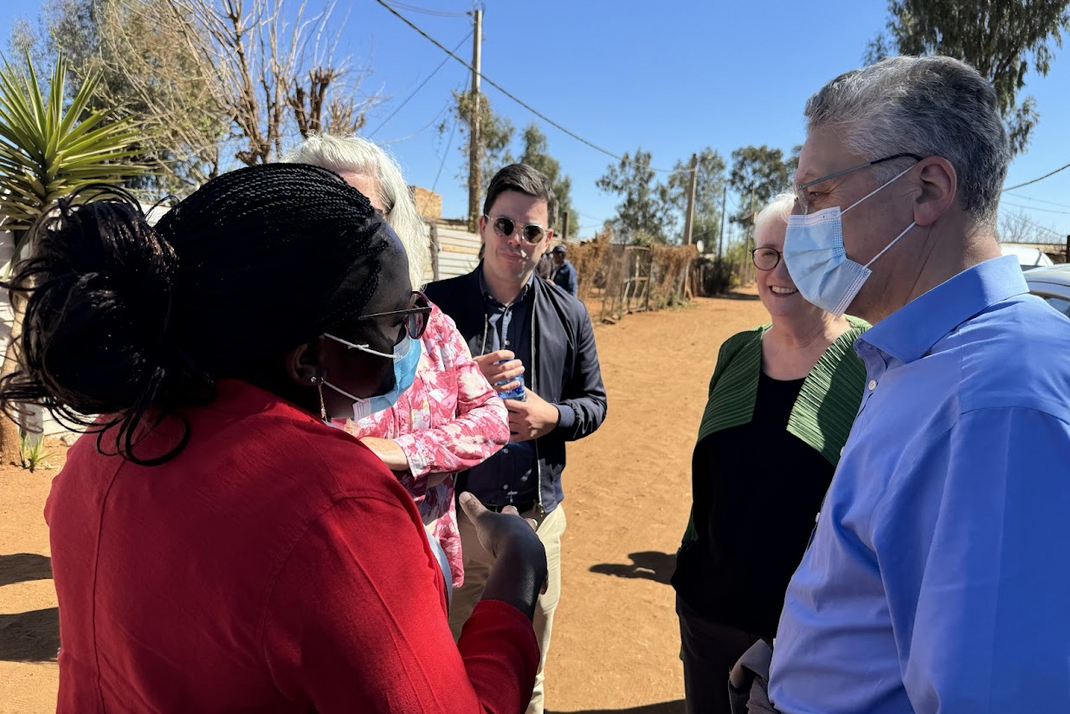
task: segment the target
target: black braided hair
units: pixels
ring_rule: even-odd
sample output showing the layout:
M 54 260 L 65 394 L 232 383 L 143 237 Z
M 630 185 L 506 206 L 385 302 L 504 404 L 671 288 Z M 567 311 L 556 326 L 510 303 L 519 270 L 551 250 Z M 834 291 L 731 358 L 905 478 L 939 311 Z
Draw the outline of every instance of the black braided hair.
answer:
M 216 378 L 249 376 L 250 371 L 331 329 L 358 317 L 378 287 L 383 258 L 392 236 L 365 197 L 328 170 L 297 164 L 275 164 L 241 169 L 213 179 L 169 211 L 154 228 L 148 224 L 137 200 L 119 189 L 98 189 L 90 199 L 83 195 L 67 198 L 34 229 L 33 257 L 21 264 L 8 284 L 13 300 L 28 294 L 19 346 L 22 367 L 0 382 L 0 399 L 4 404 L 35 403 L 47 407 L 57 419 L 97 431 L 100 451 L 105 434 L 114 434 L 115 452 L 136 463 L 150 466 L 173 458 L 190 438 L 180 408 L 214 399 Z M 139 438 L 170 416 L 182 420 L 184 437 L 170 452 L 143 458 L 133 452 Z

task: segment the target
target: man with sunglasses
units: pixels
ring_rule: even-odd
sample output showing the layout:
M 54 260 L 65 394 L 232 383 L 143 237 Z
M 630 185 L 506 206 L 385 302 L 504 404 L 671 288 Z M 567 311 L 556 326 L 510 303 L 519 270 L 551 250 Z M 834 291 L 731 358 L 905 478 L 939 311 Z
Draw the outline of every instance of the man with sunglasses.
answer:
M 512 442 L 494 457 L 458 476 L 458 491 L 469 490 L 494 511 L 510 505 L 538 523 L 538 533 L 545 546 L 549 570 L 547 590 L 540 598 L 533 622 L 543 656 L 528 713 L 543 712 L 543 666 L 548 652 L 554 612 L 560 595 L 560 545 L 565 526 L 562 484 L 566 443 L 590 435 L 601 425 L 606 413 L 606 400 L 590 318 L 584 305 L 559 287 L 534 276 L 537 263 L 550 245 L 557 204 L 548 178 L 530 166 L 515 164 L 502 169 L 491 181 L 479 225 L 485 256 L 473 273 L 427 286 L 427 296 L 453 318 L 489 382 L 507 399 Z M 455 592 L 450 621 L 456 638 L 481 594 L 494 558 L 480 544 L 471 523 L 460 517 L 465 573 L 465 585 Z
M 812 542 L 788 587 L 771 663 L 768 693 L 751 686 L 751 711 L 820 712 L 827 714 L 967 714 L 1070 711 L 1070 568 L 1063 553 L 1070 538 L 1070 360 L 1070 322 L 1029 293 L 1015 257 L 1001 258 L 994 224 L 1010 153 L 996 92 L 975 69 L 948 57 L 895 57 L 838 77 L 810 98 L 806 106 L 807 136 L 797 168 L 797 203 L 788 225 L 783 256 L 794 283 L 809 301 L 837 315 L 846 310 L 874 324 L 854 345 L 868 372 L 861 407 L 821 509 Z

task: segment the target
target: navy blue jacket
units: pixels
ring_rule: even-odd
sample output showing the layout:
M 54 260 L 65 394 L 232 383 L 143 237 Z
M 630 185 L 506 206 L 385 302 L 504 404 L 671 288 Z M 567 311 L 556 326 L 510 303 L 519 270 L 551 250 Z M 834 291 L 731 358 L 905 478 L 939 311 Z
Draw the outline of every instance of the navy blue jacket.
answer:
M 552 276 L 551 281 L 573 296 L 577 295 L 578 288 L 576 271 L 574 266 L 567 260 L 560 266 L 555 266 Z
M 535 442 L 538 459 L 542 504 L 548 513 L 563 499 L 561 476 L 565 466 L 565 443 L 583 438 L 594 432 L 604 421 L 607 405 L 591 321 L 584 304 L 558 287 L 542 280 L 534 280 L 533 328 L 535 343 L 532 347 L 534 365 L 526 365 L 525 385 L 549 403 L 567 405 L 576 413 L 572 425 L 561 425 Z M 453 319 L 473 354 L 480 355 L 487 323 L 484 299 L 478 284 L 482 263 L 468 275 L 432 283 L 424 290 L 427 297 Z

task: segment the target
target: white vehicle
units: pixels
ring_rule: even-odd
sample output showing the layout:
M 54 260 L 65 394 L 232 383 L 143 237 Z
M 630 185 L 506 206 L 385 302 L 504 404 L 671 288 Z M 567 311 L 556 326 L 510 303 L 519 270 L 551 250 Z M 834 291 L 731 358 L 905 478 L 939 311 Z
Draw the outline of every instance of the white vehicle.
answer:
M 1019 244 L 1004 243 L 1000 245 L 1003 256 L 1012 255 L 1016 256 L 1023 271 L 1031 270 L 1035 268 L 1044 267 L 1049 267 L 1054 265 L 1053 261 L 1043 252 L 1037 247 Z
M 1063 264 L 1055 266 L 1030 270 L 1024 274 L 1031 293 L 1044 299 L 1059 312 L 1070 317 L 1070 264 Z

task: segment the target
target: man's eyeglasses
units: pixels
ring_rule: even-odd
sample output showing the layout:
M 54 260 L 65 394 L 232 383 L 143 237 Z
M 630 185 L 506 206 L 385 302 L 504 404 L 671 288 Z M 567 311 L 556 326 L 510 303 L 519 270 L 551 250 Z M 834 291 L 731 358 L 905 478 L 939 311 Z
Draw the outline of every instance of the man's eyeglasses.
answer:
M 794 183 L 793 185 L 796 201 L 804 213 L 808 213 L 810 207 L 807 195 L 806 189 L 817 184 L 866 168 L 889 161 L 902 158 L 911 158 L 917 161 L 921 161 L 923 157 L 908 152 L 896 154 L 844 169 L 805 183 Z
M 532 244 L 538 244 L 545 236 L 547 231 L 543 226 L 534 223 L 521 226 L 512 219 L 504 216 L 499 216 L 493 219 L 493 227 L 495 231 L 499 236 L 508 238 L 512 236 L 519 227 L 520 235 L 526 242 Z M 485 219 L 490 220 L 490 216 L 484 216 Z
M 364 320 L 376 318 L 403 315 L 405 316 L 405 328 L 409 337 L 413 339 L 420 339 L 426 330 L 428 318 L 432 310 L 429 300 L 422 292 L 412 291 L 411 307 L 406 309 L 369 314 L 360 316 L 357 320 Z
M 764 271 L 769 271 L 774 269 L 779 263 L 782 257 L 782 253 L 775 249 L 767 247 L 761 247 L 751 250 L 752 262 L 757 269 Z

